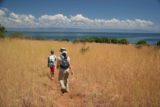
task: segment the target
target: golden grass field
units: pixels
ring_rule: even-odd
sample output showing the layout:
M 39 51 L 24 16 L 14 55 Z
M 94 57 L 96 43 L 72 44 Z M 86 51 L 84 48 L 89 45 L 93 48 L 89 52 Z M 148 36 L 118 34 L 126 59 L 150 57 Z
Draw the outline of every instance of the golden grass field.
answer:
M 160 49 L 152 46 L 146 47 L 137 48 L 133 45 L 119 45 L 109 44 L 87 43 L 86 44 L 80 43 L 75 43 L 52 41 L 25 40 L 11 39 L 1 39 L 0 42 L 0 107 L 160 107 Z M 56 70 L 55 78 L 52 82 L 49 78 L 49 69 L 47 66 L 47 59 L 50 54 L 50 49 L 53 48 L 55 49 L 55 54 L 56 56 L 60 55 L 59 50 L 61 47 L 65 47 L 68 51 L 69 57 L 70 55 L 74 75 L 70 77 L 70 92 L 63 95 L 61 94 L 59 84 L 57 79 L 58 71 Z

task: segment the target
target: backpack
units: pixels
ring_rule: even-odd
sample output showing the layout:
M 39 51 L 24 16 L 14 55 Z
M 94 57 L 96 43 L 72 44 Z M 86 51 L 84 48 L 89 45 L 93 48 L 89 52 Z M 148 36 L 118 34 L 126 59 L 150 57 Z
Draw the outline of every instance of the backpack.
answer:
M 50 67 L 54 65 L 55 65 L 56 57 L 54 55 L 50 55 L 52 56 L 49 56 L 48 61 L 48 63 Z
M 69 68 L 70 65 L 68 60 L 67 59 L 67 58 L 62 57 L 64 56 L 59 56 L 61 57 L 60 66 L 62 69 L 66 69 Z

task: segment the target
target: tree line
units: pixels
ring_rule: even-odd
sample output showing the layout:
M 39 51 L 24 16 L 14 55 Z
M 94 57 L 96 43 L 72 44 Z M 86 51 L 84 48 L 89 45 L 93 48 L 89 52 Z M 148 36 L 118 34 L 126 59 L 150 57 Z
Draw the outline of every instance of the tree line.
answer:
M 107 43 L 120 44 L 127 44 L 130 42 L 126 39 L 118 39 L 114 38 L 102 37 L 91 36 L 89 37 L 88 37 L 84 39 L 77 39 L 73 42 L 89 42 L 102 43 Z

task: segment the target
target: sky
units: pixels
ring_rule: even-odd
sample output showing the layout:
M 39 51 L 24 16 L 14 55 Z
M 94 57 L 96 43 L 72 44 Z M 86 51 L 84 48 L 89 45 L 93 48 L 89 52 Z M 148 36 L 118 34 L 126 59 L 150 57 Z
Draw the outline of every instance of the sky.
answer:
M 160 32 L 160 0 L 0 0 L 0 23 L 6 27 L 9 28 L 44 28 L 55 28 L 53 27 L 60 28 L 81 28 L 86 29 L 90 28 L 97 29 L 114 29 L 137 30 L 142 30 L 154 32 Z

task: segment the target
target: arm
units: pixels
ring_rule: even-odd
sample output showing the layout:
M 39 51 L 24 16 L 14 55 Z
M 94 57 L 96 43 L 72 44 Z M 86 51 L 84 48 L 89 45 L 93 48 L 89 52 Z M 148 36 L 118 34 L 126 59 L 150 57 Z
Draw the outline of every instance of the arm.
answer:
M 74 74 L 72 69 L 71 64 L 70 64 L 69 68 L 71 72 L 71 76 L 72 75 Z
M 57 57 L 57 67 L 55 68 L 59 69 L 60 64 L 59 63 L 59 59 Z
M 72 68 L 70 60 L 70 58 L 68 59 L 69 61 L 69 66 L 70 64 L 69 68 L 71 72 L 71 76 L 72 75 L 74 74 Z
M 48 58 L 48 68 L 49 66 L 49 56 Z
M 57 61 L 57 57 L 55 56 L 55 64 L 54 62 L 55 69 L 55 71 L 57 67 L 55 66 L 57 66 L 57 62 L 56 61 Z
M 58 57 L 54 56 L 55 57 L 55 61 L 58 59 L 56 58 Z

